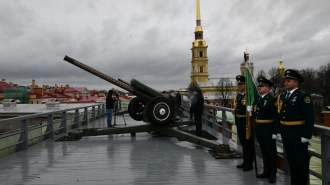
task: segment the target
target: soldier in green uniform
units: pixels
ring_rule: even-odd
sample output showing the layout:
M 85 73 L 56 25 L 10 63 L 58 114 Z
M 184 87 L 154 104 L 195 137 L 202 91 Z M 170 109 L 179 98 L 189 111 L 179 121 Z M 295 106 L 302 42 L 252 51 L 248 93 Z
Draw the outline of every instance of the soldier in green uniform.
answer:
M 309 139 L 311 139 L 313 127 L 314 127 L 314 117 L 313 104 L 310 95 L 302 92 L 298 89 L 298 84 L 303 83 L 304 79 L 298 72 L 291 69 L 285 70 L 285 87 L 288 92 L 280 94 L 277 99 L 278 110 L 278 114 L 279 118 L 277 122 L 282 139 L 284 148 L 284 152 L 286 153 L 289 165 L 290 171 L 291 180 L 291 184 L 300 185 L 306 185 L 309 177 L 309 165 L 310 159 L 309 155 L 308 150 Z
M 258 77 L 258 88 L 259 96 L 255 100 L 253 110 L 251 106 L 246 109 L 250 112 L 253 111 L 253 116 L 255 123 L 254 131 L 263 154 L 263 173 L 255 175 L 258 178 L 269 178 L 269 183 L 276 183 L 277 163 L 277 157 L 276 140 L 271 136 L 276 133 L 275 125 L 276 112 L 277 110 L 275 105 L 276 103 L 276 98 L 269 93 L 270 89 L 273 85 L 273 83 L 267 79 L 263 77 Z
M 253 169 L 253 140 L 252 138 L 248 139 L 246 139 L 246 114 L 245 93 L 245 77 L 241 75 L 237 75 L 239 76 L 236 76 L 236 81 L 237 79 L 239 93 L 235 96 L 234 101 L 234 106 L 235 122 L 237 129 L 239 140 L 243 149 L 243 163 L 239 165 L 235 166 L 238 168 L 243 168 L 243 171 L 249 171 Z

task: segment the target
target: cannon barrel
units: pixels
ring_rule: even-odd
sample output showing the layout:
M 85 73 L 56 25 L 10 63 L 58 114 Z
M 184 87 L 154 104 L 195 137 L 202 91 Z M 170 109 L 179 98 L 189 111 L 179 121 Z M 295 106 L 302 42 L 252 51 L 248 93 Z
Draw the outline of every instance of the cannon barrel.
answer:
M 74 59 L 68 56 L 65 56 L 63 60 L 64 60 L 84 70 L 101 78 L 121 88 L 126 90 L 139 97 L 147 101 L 149 101 L 155 97 L 160 96 L 164 96 L 163 94 L 142 83 L 135 79 L 130 80 L 132 85 L 131 86 L 128 82 L 121 80 L 117 80 L 105 74 Z
M 119 81 L 125 84 L 130 85 L 129 83 L 123 80 L 118 78 L 118 82 Z
M 67 56 L 65 56 L 63 60 L 64 60 L 80 68 L 97 76 L 111 83 L 128 91 L 131 92 L 133 91 L 133 87 L 127 84 L 121 82 L 102 73 L 97 70 L 94 69 L 74 59 Z

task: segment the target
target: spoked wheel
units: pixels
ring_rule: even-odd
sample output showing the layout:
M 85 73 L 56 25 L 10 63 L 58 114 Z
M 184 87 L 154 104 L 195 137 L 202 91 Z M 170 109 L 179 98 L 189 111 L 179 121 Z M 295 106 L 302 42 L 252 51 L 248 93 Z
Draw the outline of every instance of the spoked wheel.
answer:
M 128 111 L 129 115 L 135 120 L 138 121 L 142 121 L 143 119 L 143 112 L 145 108 L 146 102 L 142 99 L 138 97 L 136 97 L 132 99 L 129 103 L 128 107 Z
M 171 122 L 174 114 L 174 108 L 172 104 L 168 98 L 164 97 L 154 97 L 146 106 L 146 116 L 148 120 L 151 124 L 161 125 L 165 125 Z

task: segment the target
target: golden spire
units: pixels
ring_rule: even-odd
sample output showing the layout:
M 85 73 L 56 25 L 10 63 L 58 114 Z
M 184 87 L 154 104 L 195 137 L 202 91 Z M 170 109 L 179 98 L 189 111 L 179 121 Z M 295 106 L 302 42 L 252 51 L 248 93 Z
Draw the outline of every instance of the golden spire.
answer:
M 200 13 L 200 0 L 196 0 L 196 20 L 201 20 Z
M 195 32 L 199 31 L 202 32 L 203 30 L 201 24 L 200 8 L 200 0 L 196 0 L 196 25 Z
M 196 26 L 194 34 L 195 32 L 195 39 L 193 43 L 193 46 L 196 47 L 207 47 L 205 40 L 203 38 L 203 30 L 201 24 L 200 7 L 200 0 L 196 0 Z

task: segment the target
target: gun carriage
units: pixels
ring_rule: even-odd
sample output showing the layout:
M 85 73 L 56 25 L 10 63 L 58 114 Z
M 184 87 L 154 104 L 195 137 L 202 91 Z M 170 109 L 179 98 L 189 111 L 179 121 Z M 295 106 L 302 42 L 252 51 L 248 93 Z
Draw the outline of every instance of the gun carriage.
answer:
M 192 121 L 186 118 L 175 119 L 175 107 L 174 109 L 175 97 L 167 96 L 144 84 L 135 79 L 131 79 L 130 83 L 120 79 L 117 80 L 94 69 L 72 58 L 65 56 L 64 60 L 80 68 L 113 84 L 134 94 L 136 97 L 131 100 L 128 106 L 128 113 L 134 120 L 149 123 L 144 125 L 134 126 L 128 126 L 122 127 L 83 129 L 77 132 L 73 132 L 69 133 L 69 137 L 77 137 L 103 135 L 117 134 L 146 132 L 158 132 L 168 136 L 176 137 L 177 139 L 197 144 L 212 149 L 212 150 L 222 154 L 233 154 L 234 152 L 230 149 L 228 145 L 220 144 L 214 141 L 208 140 L 183 131 L 177 128 L 177 126 L 190 124 Z

